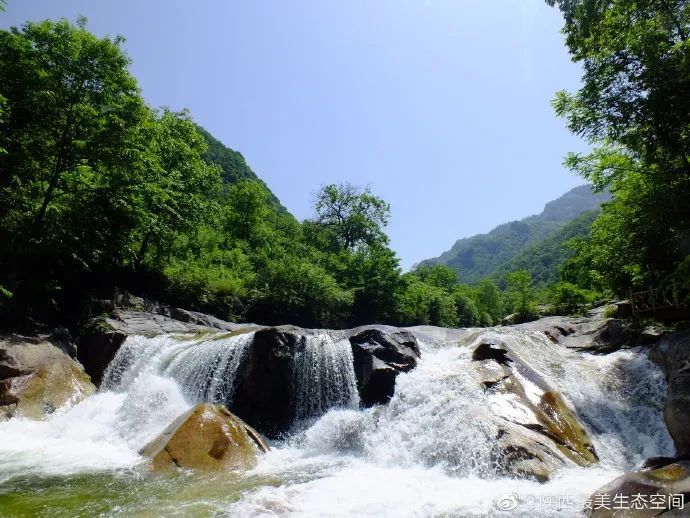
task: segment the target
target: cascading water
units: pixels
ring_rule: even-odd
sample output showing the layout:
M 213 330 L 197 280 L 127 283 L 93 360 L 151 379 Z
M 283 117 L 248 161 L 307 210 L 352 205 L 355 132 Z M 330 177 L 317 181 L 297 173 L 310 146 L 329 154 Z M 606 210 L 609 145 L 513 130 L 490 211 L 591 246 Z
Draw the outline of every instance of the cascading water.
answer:
M 103 389 L 119 391 L 126 390 L 143 375 L 153 374 L 172 379 L 177 383 L 190 402 L 232 403 L 235 375 L 243 354 L 253 338 L 253 333 L 244 333 L 227 337 L 222 335 L 193 339 L 169 336 L 161 336 L 149 339 L 140 336 L 130 337 L 124 343 L 107 369 L 104 376 Z
M 355 408 L 359 407 L 359 398 L 353 366 L 352 350 L 348 340 L 323 331 L 311 336 L 303 336 L 303 346 L 295 357 L 295 373 L 293 390 L 295 394 L 297 420 L 302 421 L 321 416 L 329 409 L 334 407 Z
M 349 342 L 326 331 L 305 337 L 294 358 L 294 397 L 301 426 L 267 453 L 252 472 L 212 478 L 184 475 L 150 483 L 135 468 L 142 460 L 136 452 L 176 417 L 199 400 L 232 404 L 236 372 L 251 344 L 253 333 L 183 338 L 170 336 L 128 338 L 109 367 L 100 393 L 69 409 L 62 409 L 45 422 L 17 419 L 0 424 L 0 503 L 4 492 L 40 485 L 44 498 L 31 510 L 40 509 L 53 484 L 59 487 L 50 510 L 53 517 L 63 491 L 77 491 L 92 478 L 74 478 L 76 473 L 90 473 L 89 477 L 109 476 L 106 488 L 125 503 L 115 505 L 106 497 L 98 506 L 71 508 L 65 514 L 155 513 L 188 515 L 338 516 L 361 515 L 392 516 L 465 516 L 474 513 L 503 515 L 494 505 L 501 496 L 515 494 L 545 500 L 566 496 L 582 500 L 598 487 L 651 456 L 672 454 L 673 448 L 661 415 L 666 387 L 661 373 L 640 351 L 626 350 L 603 356 L 583 355 L 553 344 L 540 334 L 512 329 L 497 329 L 469 335 L 465 341 L 422 346 L 422 357 L 416 369 L 397 377 L 395 395 L 388 405 L 360 411 Z M 587 469 L 569 463 L 546 484 L 507 478 L 494 465 L 496 429 L 491 398 L 481 390 L 472 374 L 471 344 L 480 339 L 502 341 L 562 393 L 584 423 L 601 460 Z M 525 516 L 578 515 L 578 510 L 544 506 L 515 509 L 511 515 Z

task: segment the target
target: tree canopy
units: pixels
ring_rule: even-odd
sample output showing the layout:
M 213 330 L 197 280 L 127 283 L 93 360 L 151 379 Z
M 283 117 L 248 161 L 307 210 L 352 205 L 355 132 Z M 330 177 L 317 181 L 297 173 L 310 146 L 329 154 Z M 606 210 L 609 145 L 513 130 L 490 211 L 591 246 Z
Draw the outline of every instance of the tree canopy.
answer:
M 610 186 L 613 198 L 594 223 L 591 238 L 579 244 L 577 256 L 565 267 L 570 277 L 594 285 L 604 285 L 618 291 L 663 282 L 690 252 L 690 206 L 687 202 L 690 191 L 690 7 L 685 0 L 617 0 L 609 3 L 596 0 L 547 0 L 549 4 L 558 6 L 564 15 L 566 43 L 574 60 L 583 65 L 582 87 L 575 93 L 558 92 L 554 104 L 556 112 L 567 119 L 569 129 L 598 147 L 588 155 L 570 154 L 565 163 L 600 188 Z

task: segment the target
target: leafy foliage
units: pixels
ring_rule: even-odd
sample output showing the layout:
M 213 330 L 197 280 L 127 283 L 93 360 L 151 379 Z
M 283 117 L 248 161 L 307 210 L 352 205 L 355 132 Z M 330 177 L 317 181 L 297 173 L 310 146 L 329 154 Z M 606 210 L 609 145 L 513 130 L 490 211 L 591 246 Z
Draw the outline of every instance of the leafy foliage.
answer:
M 661 283 L 690 252 L 690 209 L 687 201 L 690 191 L 690 5 L 682 0 L 647 1 L 625 0 L 602 2 L 591 0 L 546 0 L 552 5 L 557 5 L 564 14 L 566 43 L 574 60 L 580 62 L 584 70 L 581 89 L 575 93 L 558 92 L 554 104 L 556 112 L 566 118 L 570 130 L 599 146 L 589 155 L 569 155 L 567 165 L 600 188 L 610 186 L 614 201 L 605 207 L 593 226 L 591 238 L 579 243 L 576 256 L 566 265 L 566 277 L 586 286 L 606 287 L 622 293 L 628 288 Z
M 536 319 L 539 315 L 539 311 L 536 305 L 536 297 L 532 285 L 532 276 L 527 270 L 523 269 L 510 273 L 507 278 L 508 288 L 508 297 L 509 303 L 516 316 L 516 322 L 524 322 Z
M 130 61 L 121 48 L 122 38 L 96 38 L 81 19 L 75 26 L 64 20 L 28 24 L 0 34 L 0 238 L 5 246 L 0 261 L 0 317 L 5 325 L 25 320 L 79 319 L 90 310 L 82 302 L 109 296 L 116 285 L 172 304 L 207 311 L 224 318 L 262 323 L 336 327 L 374 322 L 408 325 L 483 326 L 496 325 L 515 306 L 526 316 L 533 306 L 532 284 L 509 276 L 512 298 L 508 298 L 487 278 L 475 286 L 460 285 L 456 266 L 426 264 L 404 275 L 384 231 L 390 217 L 390 206 L 369 189 L 346 184 L 324 186 L 314 199 L 314 217 L 299 223 L 256 176 L 239 153 L 229 149 L 196 124 L 187 111 L 156 110 L 146 104 L 128 68 Z M 548 222 L 541 225 L 530 219 L 506 226 L 511 253 L 537 238 L 564 226 L 567 214 L 579 211 L 584 194 L 574 191 L 564 209 L 547 205 Z

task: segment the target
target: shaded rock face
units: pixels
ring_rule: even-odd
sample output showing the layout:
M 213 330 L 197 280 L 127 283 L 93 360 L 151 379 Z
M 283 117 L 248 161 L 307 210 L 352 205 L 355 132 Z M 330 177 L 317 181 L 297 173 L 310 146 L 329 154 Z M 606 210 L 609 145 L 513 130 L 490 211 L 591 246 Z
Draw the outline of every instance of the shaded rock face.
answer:
M 0 336 L 0 414 L 7 418 L 17 416 L 38 419 L 50 414 L 58 408 L 68 403 L 76 403 L 95 392 L 95 388 L 81 366 L 60 349 L 41 337 Z
M 506 345 L 497 341 L 479 341 L 472 352 L 473 366 L 479 376 L 480 384 L 489 398 L 492 413 L 502 422 L 497 438 L 498 450 L 496 454 L 502 466 L 509 474 L 532 478 L 542 481 L 547 480 L 552 472 L 563 464 L 563 457 L 585 467 L 598 461 L 591 439 L 572 410 L 566 404 L 562 396 L 543 379 L 541 375 L 524 362 Z
M 361 403 L 365 407 L 387 403 L 393 396 L 395 389 L 395 378 L 402 372 L 407 372 L 416 367 L 420 354 L 419 346 L 415 337 L 410 332 L 393 328 L 379 327 L 354 329 L 348 337 L 352 347 L 354 366 Z
M 153 470 L 164 470 L 176 467 L 207 471 L 248 469 L 256 465 L 258 454 L 267 452 L 269 447 L 257 432 L 230 412 L 223 405 L 200 404 L 178 418 L 155 439 L 141 450 L 141 454 L 150 458 Z
M 667 398 L 664 410 L 664 416 L 667 427 L 676 447 L 677 456 L 686 457 L 690 456 L 690 329 L 666 337 L 650 350 L 649 355 L 651 359 L 662 367 L 665 373 L 668 386 Z
M 596 491 L 589 499 L 593 504 L 588 515 L 595 518 L 626 517 L 635 518 L 643 518 L 659 516 L 690 516 L 688 497 L 690 493 L 690 461 L 677 461 L 660 468 L 629 473 L 624 474 Z M 613 509 L 615 495 L 622 495 L 622 501 L 628 502 L 624 509 Z M 674 501 L 672 495 L 685 495 L 684 502 L 684 510 L 673 505 Z M 608 502 L 608 509 L 602 506 L 595 510 L 596 502 Z M 632 505 L 633 501 L 642 502 L 637 510 L 638 505 Z
M 272 437 L 287 431 L 294 421 L 296 413 L 293 388 L 294 372 L 294 358 L 304 346 L 303 336 L 310 331 L 291 326 L 281 326 L 262 329 L 256 332 L 251 346 L 240 363 L 236 376 L 233 410 L 236 414 L 253 426 Z

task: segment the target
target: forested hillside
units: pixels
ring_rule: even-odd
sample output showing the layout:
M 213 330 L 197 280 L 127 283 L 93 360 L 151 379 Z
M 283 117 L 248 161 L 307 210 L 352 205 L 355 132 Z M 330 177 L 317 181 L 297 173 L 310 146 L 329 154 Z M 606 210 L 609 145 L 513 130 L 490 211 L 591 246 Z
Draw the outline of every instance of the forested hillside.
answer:
M 176 306 L 205 311 L 230 320 L 272 324 L 289 323 L 317 327 L 340 327 L 375 322 L 398 324 L 491 325 L 514 307 L 490 280 L 477 291 L 466 291 L 451 270 L 433 267 L 403 274 L 385 231 L 390 215 L 389 205 L 369 190 L 345 183 L 324 186 L 316 196 L 312 217 L 300 223 L 288 213 L 237 151 L 230 150 L 198 125 L 189 112 L 154 108 L 145 102 L 119 38 L 98 38 L 89 32 L 82 18 L 74 25 L 65 20 L 32 23 L 0 33 L 0 208 L 0 241 L 5 245 L 0 260 L 0 327 L 79 325 L 118 287 Z
M 254 181 L 260 183 L 267 191 L 270 202 L 282 211 L 287 211 L 277 198 L 249 166 L 246 162 L 244 156 L 240 153 L 227 147 L 202 127 L 197 125 L 198 130 L 204 138 L 207 148 L 204 155 L 207 162 L 220 166 L 221 172 L 221 177 L 224 183 L 229 185 L 237 183 L 244 180 Z
M 590 236 L 591 225 L 599 213 L 598 208 L 583 213 L 568 223 L 564 227 L 541 240 L 526 246 L 510 260 L 496 268 L 491 276 L 501 285 L 505 285 L 507 277 L 511 272 L 522 269 L 527 270 L 532 275 L 534 287 L 540 289 L 556 284 L 561 280 L 561 272 L 566 260 L 572 257 L 574 253 L 570 240 L 581 239 L 586 239 Z
M 451 249 L 445 252 L 439 257 L 426 260 L 421 264 L 446 264 L 457 271 L 461 282 L 472 284 L 485 277 L 500 278 L 510 271 L 510 264 L 525 264 L 527 255 L 533 258 L 529 263 L 543 261 L 544 265 L 551 264 L 547 273 L 541 265 L 532 272 L 540 279 L 539 283 L 543 284 L 559 278 L 559 266 L 562 262 L 555 257 L 539 259 L 535 257 L 537 250 L 545 250 L 550 254 L 549 244 L 560 246 L 561 241 L 555 236 L 572 220 L 587 211 L 598 209 L 602 202 L 611 198 L 607 193 L 593 193 L 589 185 L 582 185 L 573 189 L 557 199 L 547 203 L 542 213 L 498 226 L 488 233 L 458 240 Z M 536 244 L 553 236 L 549 243 L 540 247 Z M 517 257 L 523 252 L 527 254 L 515 262 Z M 560 257 L 564 257 L 558 252 L 553 252 Z M 563 235 L 570 235 L 570 231 Z M 529 248 L 534 245 L 538 248 Z

